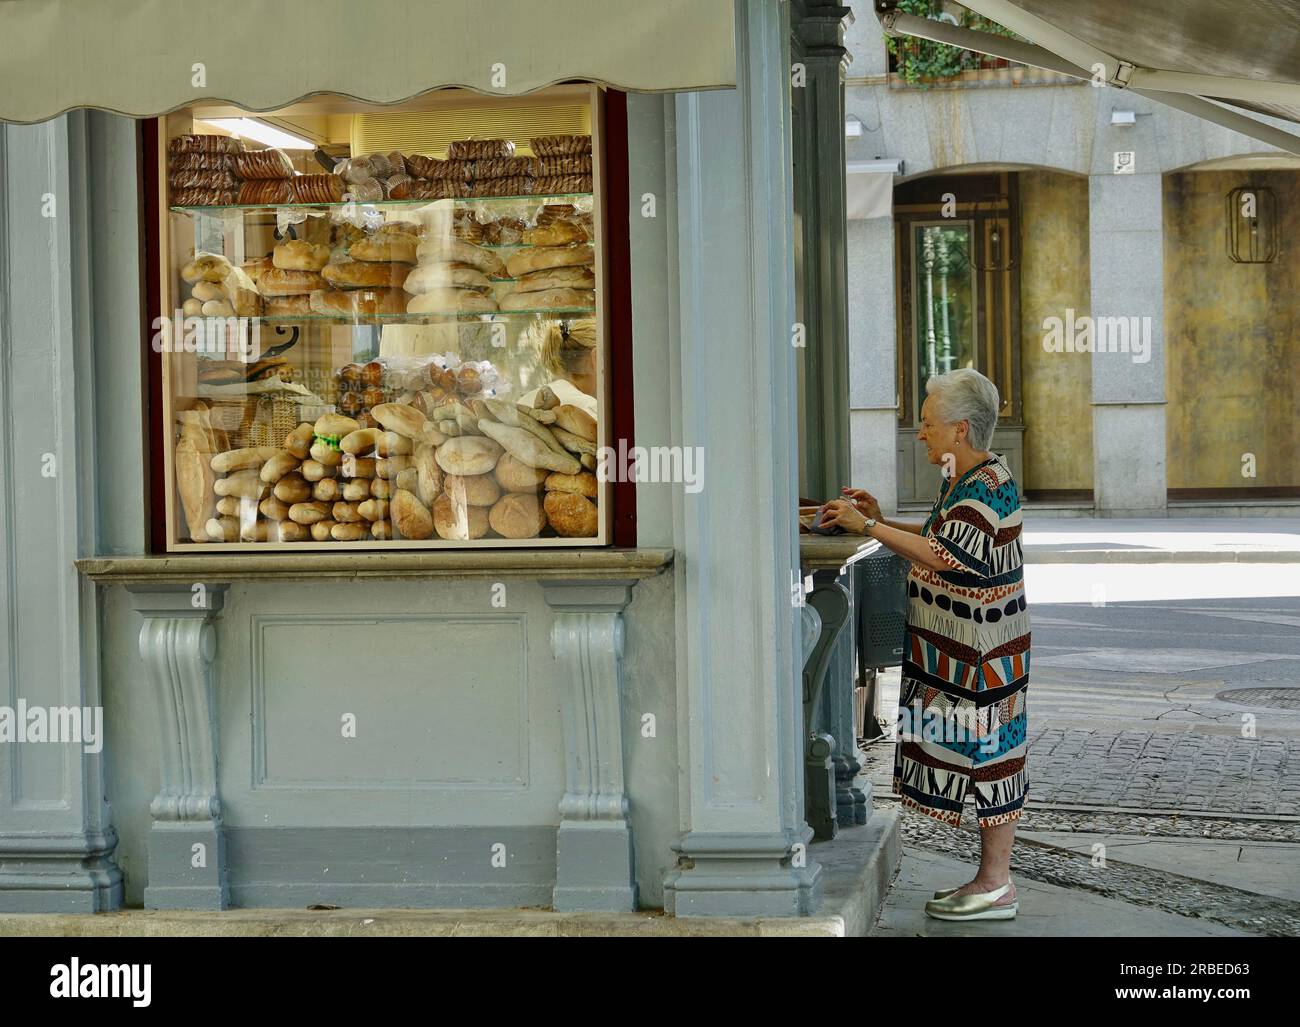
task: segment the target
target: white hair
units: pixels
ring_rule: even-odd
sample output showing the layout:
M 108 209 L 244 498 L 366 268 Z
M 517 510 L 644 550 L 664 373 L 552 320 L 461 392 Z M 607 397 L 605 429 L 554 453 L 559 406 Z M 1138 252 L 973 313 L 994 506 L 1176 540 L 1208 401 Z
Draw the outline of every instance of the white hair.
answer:
M 1000 398 L 996 385 L 980 372 L 970 368 L 960 368 L 929 378 L 926 384 L 927 395 L 934 396 L 940 417 L 945 423 L 954 423 L 964 420 L 969 422 L 968 442 L 977 450 L 985 450 L 991 445 L 1000 407 Z

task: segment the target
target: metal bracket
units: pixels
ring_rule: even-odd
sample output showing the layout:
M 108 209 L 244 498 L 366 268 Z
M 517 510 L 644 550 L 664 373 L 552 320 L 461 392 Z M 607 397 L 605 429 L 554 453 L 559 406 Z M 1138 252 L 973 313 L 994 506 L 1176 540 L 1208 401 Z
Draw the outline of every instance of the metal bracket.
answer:
M 1118 63 L 1115 75 L 1110 79 L 1109 84 L 1117 88 L 1127 88 L 1132 73 L 1135 69 L 1135 65 L 1125 61 L 1121 60 Z

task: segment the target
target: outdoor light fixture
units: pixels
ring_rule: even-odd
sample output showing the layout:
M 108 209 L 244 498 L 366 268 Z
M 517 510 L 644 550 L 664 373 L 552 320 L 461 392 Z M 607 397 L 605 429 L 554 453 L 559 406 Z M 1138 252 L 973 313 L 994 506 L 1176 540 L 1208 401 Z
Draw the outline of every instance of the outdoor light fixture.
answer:
M 862 136 L 864 128 L 863 122 L 856 115 L 848 114 L 845 120 L 845 137 L 856 138 Z
M 265 122 L 249 118 L 234 118 L 230 119 L 207 119 L 205 123 L 221 129 L 236 137 L 252 140 L 270 147 L 291 150 L 314 150 L 317 144 L 299 136 L 283 131 Z
M 983 272 L 1007 272 L 1017 267 L 1020 259 L 1019 233 L 1013 232 L 1009 206 L 1006 210 L 999 209 L 1002 202 L 999 196 L 991 196 L 974 204 L 974 220 L 975 230 L 972 241 L 971 265 L 977 270 Z
M 1126 127 L 1133 127 L 1136 123 L 1136 115 L 1135 111 L 1112 109 L 1111 113 L 1110 122 L 1111 126 Z
M 1235 263 L 1272 263 L 1280 250 L 1280 231 L 1276 196 L 1272 189 L 1265 186 L 1246 185 L 1232 190 L 1226 195 L 1226 239 L 1228 255 Z

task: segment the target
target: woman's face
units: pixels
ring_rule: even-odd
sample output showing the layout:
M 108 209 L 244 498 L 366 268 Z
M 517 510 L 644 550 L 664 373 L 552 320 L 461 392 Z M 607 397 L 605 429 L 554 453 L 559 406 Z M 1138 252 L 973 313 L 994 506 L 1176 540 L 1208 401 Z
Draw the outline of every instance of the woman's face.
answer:
M 961 422 L 953 423 L 944 421 L 939 417 L 935 396 L 926 396 L 921 409 L 921 428 L 916 437 L 926 445 L 928 463 L 937 465 L 943 463 L 945 454 L 955 454 L 957 450 L 958 426 Z

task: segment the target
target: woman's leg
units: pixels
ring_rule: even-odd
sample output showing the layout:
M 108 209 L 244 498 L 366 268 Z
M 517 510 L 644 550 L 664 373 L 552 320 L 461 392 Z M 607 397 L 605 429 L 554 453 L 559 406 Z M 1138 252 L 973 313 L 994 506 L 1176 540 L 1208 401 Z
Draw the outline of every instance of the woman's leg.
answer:
M 992 891 L 1008 883 L 1010 871 L 1010 859 L 1017 820 L 981 829 L 981 854 L 980 865 L 975 878 L 957 891 L 956 895 L 962 895 Z M 1014 883 L 1009 892 L 998 901 L 998 905 L 1008 904 L 1016 898 Z

